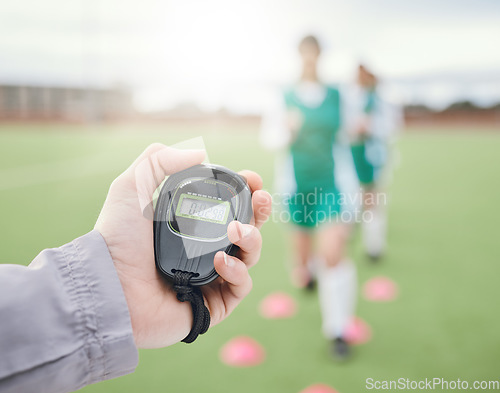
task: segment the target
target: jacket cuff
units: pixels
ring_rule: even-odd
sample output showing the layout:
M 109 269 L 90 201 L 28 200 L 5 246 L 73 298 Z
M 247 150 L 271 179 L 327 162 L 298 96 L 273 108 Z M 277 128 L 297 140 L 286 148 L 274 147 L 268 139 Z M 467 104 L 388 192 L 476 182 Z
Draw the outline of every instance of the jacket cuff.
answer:
M 88 384 L 121 376 L 133 372 L 138 364 L 138 352 L 134 341 L 129 311 L 123 290 L 107 246 L 101 234 L 94 230 L 62 247 L 67 257 L 73 259 L 73 269 L 82 275 L 82 286 L 77 289 L 80 304 L 86 305 L 83 309 L 84 324 L 87 332 L 88 353 L 90 368 Z

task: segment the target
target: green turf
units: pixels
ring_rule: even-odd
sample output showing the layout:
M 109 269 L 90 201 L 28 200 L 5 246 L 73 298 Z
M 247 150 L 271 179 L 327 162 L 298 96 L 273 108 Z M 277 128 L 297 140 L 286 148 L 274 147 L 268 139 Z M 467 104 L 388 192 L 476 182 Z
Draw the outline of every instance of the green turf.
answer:
M 297 392 L 313 383 L 326 383 L 345 393 L 365 391 L 365 378 L 386 379 L 406 378 L 419 379 L 438 377 L 467 380 L 498 380 L 500 359 L 500 315 L 498 311 L 500 264 L 498 233 L 500 190 L 500 134 L 483 132 L 440 133 L 428 131 L 405 134 L 398 143 L 401 159 L 395 171 L 390 200 L 389 253 L 380 265 L 373 266 L 364 258 L 357 238 L 351 246 L 351 253 L 357 263 L 361 282 L 376 275 L 388 275 L 400 285 L 401 295 L 397 301 L 390 303 L 370 303 L 360 299 L 357 313 L 373 327 L 373 340 L 356 348 L 352 362 L 342 365 L 332 364 L 327 357 L 326 344 L 320 333 L 320 316 L 316 296 L 303 294 L 289 284 L 285 266 L 287 256 L 286 227 L 269 222 L 263 230 L 264 246 L 261 262 L 252 271 L 255 289 L 228 320 L 211 330 L 193 345 L 179 344 L 160 350 L 141 350 L 139 369 L 133 374 L 85 388 L 82 392 L 204 392 L 231 393 Z M 219 131 L 215 127 L 129 126 L 123 132 L 123 127 L 35 126 L 0 126 L 0 166 L 1 242 L 0 261 L 26 265 L 41 249 L 61 245 L 90 230 L 94 223 L 111 181 L 151 142 L 174 143 L 193 136 L 203 135 L 212 161 L 236 169 L 250 168 L 262 173 L 267 190 L 272 188 L 273 156 L 259 148 L 256 132 L 250 126 Z M 266 361 L 257 367 L 244 369 L 229 368 L 219 362 L 218 351 L 227 340 L 238 335 L 249 335 L 260 341 L 267 351 Z M 299 313 L 291 320 L 265 321 L 257 313 L 258 302 L 267 294 L 277 290 L 289 292 L 298 300 Z

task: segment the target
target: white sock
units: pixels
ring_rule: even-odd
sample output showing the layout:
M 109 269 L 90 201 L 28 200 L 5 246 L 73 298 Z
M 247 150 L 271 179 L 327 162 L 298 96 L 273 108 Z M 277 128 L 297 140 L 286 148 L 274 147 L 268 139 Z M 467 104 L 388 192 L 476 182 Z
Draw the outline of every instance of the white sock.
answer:
M 333 268 L 329 268 L 322 266 L 318 272 L 318 290 L 323 322 L 322 330 L 326 338 L 331 339 L 343 336 L 346 328 L 354 315 L 357 295 L 357 275 L 354 263 L 348 260 L 343 260 Z
M 318 275 L 318 271 L 319 267 L 322 263 L 321 259 L 316 256 L 312 256 L 309 260 L 307 265 L 310 276 L 313 279 L 317 279 Z
M 364 247 L 367 254 L 374 256 L 379 256 L 384 252 L 386 245 L 386 221 L 385 210 L 378 208 L 370 208 L 371 216 L 367 214 L 367 218 L 372 218 L 371 220 L 363 221 L 362 224 L 362 235 Z

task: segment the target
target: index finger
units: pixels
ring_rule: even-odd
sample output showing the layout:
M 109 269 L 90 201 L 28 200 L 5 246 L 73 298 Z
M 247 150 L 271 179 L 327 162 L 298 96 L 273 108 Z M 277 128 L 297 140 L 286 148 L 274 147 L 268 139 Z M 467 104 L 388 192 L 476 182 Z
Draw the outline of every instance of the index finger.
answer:
M 255 172 L 248 170 L 243 170 L 238 173 L 245 178 L 250 189 L 252 193 L 258 190 L 261 190 L 263 186 L 263 181 L 261 177 Z

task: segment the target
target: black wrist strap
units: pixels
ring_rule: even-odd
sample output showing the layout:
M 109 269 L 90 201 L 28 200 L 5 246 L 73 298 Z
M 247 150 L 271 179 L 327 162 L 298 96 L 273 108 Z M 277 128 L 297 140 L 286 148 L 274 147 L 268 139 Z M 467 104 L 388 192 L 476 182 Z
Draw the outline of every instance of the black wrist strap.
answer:
M 174 274 L 174 285 L 173 287 L 177 294 L 177 299 L 182 302 L 189 301 L 191 304 L 193 315 L 193 324 L 190 333 L 181 341 L 187 343 L 192 343 L 200 334 L 204 334 L 208 329 L 210 325 L 210 313 L 206 306 L 205 306 L 202 293 L 199 287 L 195 287 L 190 284 L 190 280 L 194 275 L 194 273 L 181 271 L 176 271 Z

